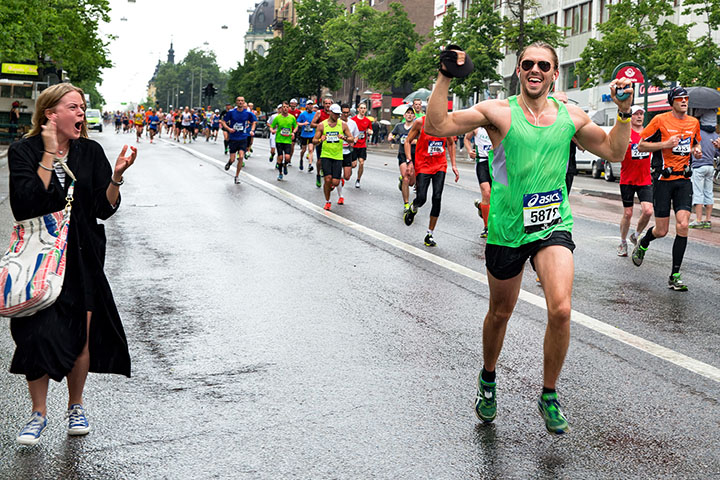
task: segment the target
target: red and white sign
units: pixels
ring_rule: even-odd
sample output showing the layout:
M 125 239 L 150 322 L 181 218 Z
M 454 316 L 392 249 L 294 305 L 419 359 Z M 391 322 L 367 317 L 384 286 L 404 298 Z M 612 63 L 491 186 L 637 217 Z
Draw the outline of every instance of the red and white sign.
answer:
M 380 108 L 382 105 L 382 94 L 380 93 L 374 93 L 370 95 L 371 103 L 371 108 Z
M 624 77 L 630 80 L 634 83 L 638 83 L 643 84 L 644 82 L 644 78 L 640 70 L 633 66 L 627 66 L 619 70 L 616 76 L 617 80 Z
M 447 7 L 446 6 L 446 0 L 435 0 L 434 5 L 434 15 L 436 16 L 443 15 L 446 11 Z

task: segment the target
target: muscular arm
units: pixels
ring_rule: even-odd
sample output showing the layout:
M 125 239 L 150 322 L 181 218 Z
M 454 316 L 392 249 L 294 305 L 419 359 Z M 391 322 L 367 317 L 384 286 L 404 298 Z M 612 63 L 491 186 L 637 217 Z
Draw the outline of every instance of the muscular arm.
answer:
M 345 140 L 350 144 L 354 143 L 355 140 L 353 136 L 347 123 L 343 121 L 342 124 L 343 132 L 345 136 Z
M 319 124 L 320 120 L 320 112 L 318 111 L 314 116 L 312 121 L 310 124 L 312 128 L 317 128 Z
M 447 98 L 450 79 L 440 74 L 428 100 L 425 125 L 426 132 L 430 135 L 444 137 L 466 133 L 480 126 L 487 126 L 491 124 L 486 115 L 487 109 L 500 101 L 496 100 L 484 101 L 468 109 L 447 113 Z
M 317 127 L 312 141 L 314 145 L 317 145 L 321 143 L 324 130 L 323 124 L 322 123 L 317 126 Z
M 631 127 L 629 122 L 617 122 L 608 135 L 600 127 L 590 120 L 589 116 L 578 107 L 573 105 L 568 105 L 568 110 L 571 114 L 572 120 L 579 120 L 580 125 L 577 129 L 575 136 L 580 146 L 601 158 L 616 161 L 621 161 L 626 151 L 630 136 Z

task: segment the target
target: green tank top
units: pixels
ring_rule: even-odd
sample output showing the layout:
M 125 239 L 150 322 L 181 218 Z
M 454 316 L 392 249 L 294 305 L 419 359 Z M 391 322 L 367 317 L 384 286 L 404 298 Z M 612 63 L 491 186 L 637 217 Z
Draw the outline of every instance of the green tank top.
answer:
M 322 121 L 324 134 L 326 138 L 323 142 L 321 155 L 323 158 L 327 158 L 335 160 L 343 160 L 343 154 L 342 147 L 343 143 L 340 137 L 343 133 L 342 122 L 338 119 L 336 126 L 331 128 L 329 125 L 328 120 Z
M 535 126 L 527 120 L 515 96 L 508 98 L 511 111 L 511 126 L 507 134 L 489 160 L 493 179 L 490 201 L 490 217 L 487 243 L 515 247 L 548 237 L 554 231 L 572 231 L 573 221 L 565 183 L 571 138 L 575 135 L 575 127 L 565 106 L 553 99 L 558 106 L 557 118 L 552 125 L 544 127 Z

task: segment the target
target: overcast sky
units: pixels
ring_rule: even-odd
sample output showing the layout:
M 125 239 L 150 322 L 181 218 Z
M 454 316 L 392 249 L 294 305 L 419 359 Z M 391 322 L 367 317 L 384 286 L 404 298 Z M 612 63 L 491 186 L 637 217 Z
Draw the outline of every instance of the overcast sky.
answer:
M 106 110 L 113 110 L 121 108 L 120 102 L 140 102 L 146 98 L 147 85 L 159 60 L 166 61 L 171 39 L 174 45 L 176 63 L 181 61 L 191 48 L 201 48 L 214 51 L 221 69 L 228 70 L 235 67 L 244 55 L 244 38 L 248 25 L 249 10 L 254 8 L 256 0 L 213 0 L 209 1 L 173 0 L 136 0 L 134 4 L 124 0 L 110 0 L 110 23 L 100 25 L 102 35 L 112 34 L 118 38 L 109 44 L 110 57 L 114 67 L 103 72 L 103 82 L 99 89 L 106 101 Z M 222 25 L 227 25 L 227 30 L 222 29 Z

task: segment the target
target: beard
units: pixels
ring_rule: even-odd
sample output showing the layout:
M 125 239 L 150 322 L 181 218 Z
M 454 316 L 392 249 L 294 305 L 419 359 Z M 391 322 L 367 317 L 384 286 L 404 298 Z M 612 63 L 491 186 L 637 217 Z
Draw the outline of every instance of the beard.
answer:
M 521 90 L 521 94 L 526 98 L 533 99 L 537 99 L 542 97 L 547 96 L 553 83 L 552 79 L 542 81 L 543 87 L 540 91 L 536 93 L 532 93 L 527 90 L 526 85 L 530 82 L 527 80 L 524 82 L 520 81 Z

